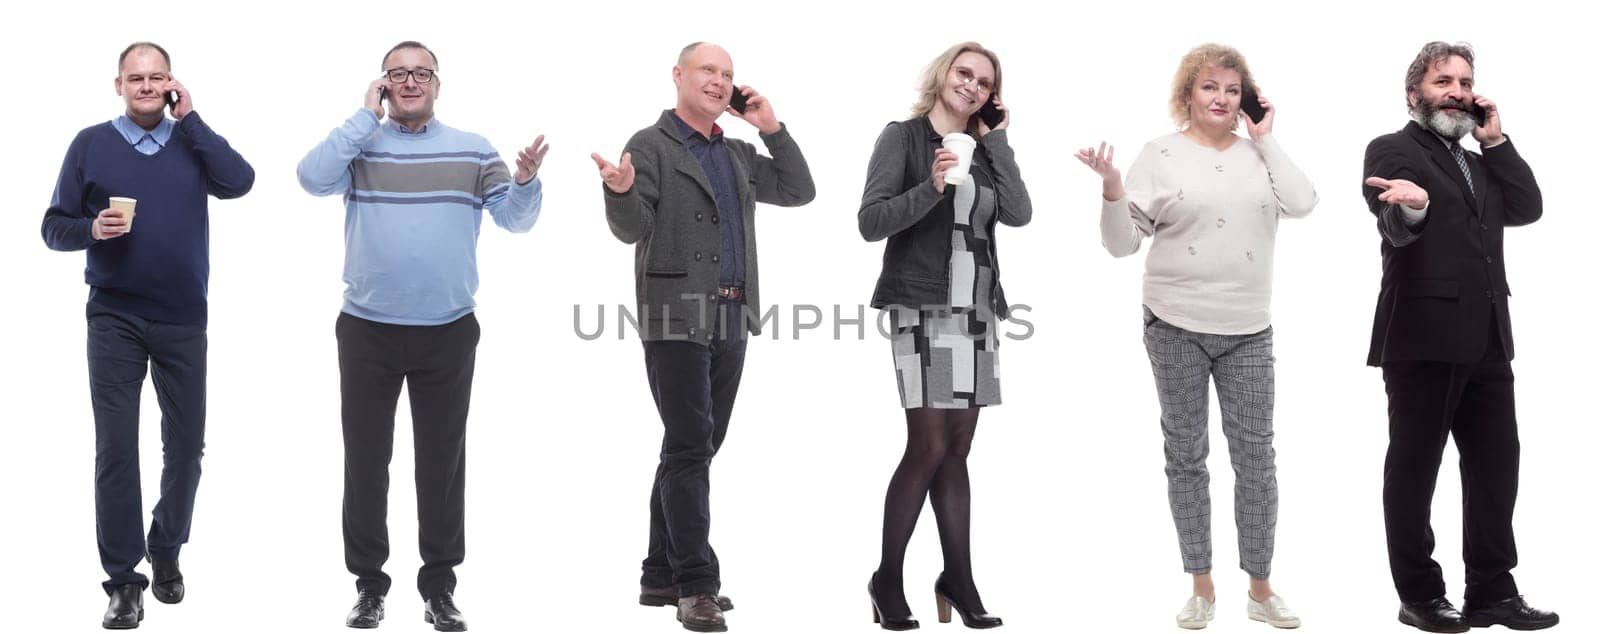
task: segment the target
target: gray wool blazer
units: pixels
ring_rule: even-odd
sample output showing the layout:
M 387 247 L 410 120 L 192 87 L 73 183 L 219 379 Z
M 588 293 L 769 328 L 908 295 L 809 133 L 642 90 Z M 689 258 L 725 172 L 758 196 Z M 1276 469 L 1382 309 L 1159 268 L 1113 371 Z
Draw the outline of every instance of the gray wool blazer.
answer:
M 619 195 L 604 186 L 606 216 L 611 232 L 624 243 L 635 244 L 636 309 L 641 338 L 646 341 L 678 340 L 709 344 L 716 307 L 722 243 L 714 194 L 702 167 L 683 145 L 669 109 L 653 125 L 634 134 L 623 151 L 631 154 L 636 174 L 632 188 Z M 785 127 L 761 138 L 772 157 L 762 156 L 751 143 L 725 136 L 734 170 L 743 221 L 746 258 L 745 304 L 750 315 L 761 315 L 754 210 L 757 202 L 789 207 L 804 205 L 815 197 L 815 189 L 805 158 Z M 760 319 L 747 319 L 744 326 L 753 334 L 760 334 Z

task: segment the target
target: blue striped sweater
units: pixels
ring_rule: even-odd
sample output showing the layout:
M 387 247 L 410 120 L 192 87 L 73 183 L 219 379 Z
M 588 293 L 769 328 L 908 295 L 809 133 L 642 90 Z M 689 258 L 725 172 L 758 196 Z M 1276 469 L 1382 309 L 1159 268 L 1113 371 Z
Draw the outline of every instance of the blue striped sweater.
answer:
M 505 162 L 484 138 L 443 125 L 435 119 L 414 134 L 393 121 L 381 125 L 374 113 L 363 107 L 302 159 L 296 172 L 303 189 L 316 196 L 343 194 L 346 203 L 344 280 L 346 284 L 343 311 L 363 319 L 399 325 L 436 325 L 449 323 L 473 311 L 477 286 L 476 247 L 484 208 L 499 226 L 516 233 L 529 232 L 539 216 L 543 187 L 537 178 L 525 185 L 514 184 Z

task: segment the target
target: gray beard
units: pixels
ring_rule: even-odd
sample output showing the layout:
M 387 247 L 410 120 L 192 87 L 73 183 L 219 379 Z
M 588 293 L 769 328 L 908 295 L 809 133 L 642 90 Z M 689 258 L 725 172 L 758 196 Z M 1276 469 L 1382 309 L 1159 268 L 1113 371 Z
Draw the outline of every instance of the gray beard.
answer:
M 1413 112 L 1413 119 L 1423 126 L 1441 137 L 1453 141 L 1458 141 L 1476 128 L 1476 123 L 1469 114 L 1439 109 L 1429 104 L 1419 104 Z

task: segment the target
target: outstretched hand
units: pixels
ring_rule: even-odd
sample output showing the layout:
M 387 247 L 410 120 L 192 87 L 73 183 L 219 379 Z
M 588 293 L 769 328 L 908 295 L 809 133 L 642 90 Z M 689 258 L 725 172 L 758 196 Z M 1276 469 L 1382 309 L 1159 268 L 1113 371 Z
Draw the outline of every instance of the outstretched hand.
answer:
M 606 187 L 615 193 L 620 194 L 628 192 L 632 187 L 635 176 L 635 169 L 631 161 L 631 153 L 625 152 L 617 165 L 613 165 L 597 153 L 592 153 L 591 157 L 597 165 L 602 179 Z
M 1415 209 L 1423 208 L 1429 201 L 1428 193 L 1423 189 L 1411 181 L 1403 179 L 1384 179 L 1376 176 L 1367 178 L 1364 182 L 1366 185 L 1381 188 L 1386 190 L 1378 196 L 1379 200 L 1388 203 L 1400 204 Z

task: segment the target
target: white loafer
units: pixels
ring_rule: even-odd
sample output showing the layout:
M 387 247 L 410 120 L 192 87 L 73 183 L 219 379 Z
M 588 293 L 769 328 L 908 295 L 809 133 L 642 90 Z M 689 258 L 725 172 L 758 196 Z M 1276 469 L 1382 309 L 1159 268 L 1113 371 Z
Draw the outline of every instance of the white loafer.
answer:
M 1268 623 L 1274 627 L 1287 629 L 1298 628 L 1301 624 L 1301 620 L 1286 604 L 1280 596 L 1274 595 L 1263 601 L 1257 601 L 1252 598 L 1248 599 L 1248 616 L 1252 620 Z
M 1178 627 L 1193 630 L 1206 628 L 1208 624 L 1214 617 L 1214 604 L 1203 597 L 1197 596 L 1192 596 L 1177 616 L 1176 619 Z

